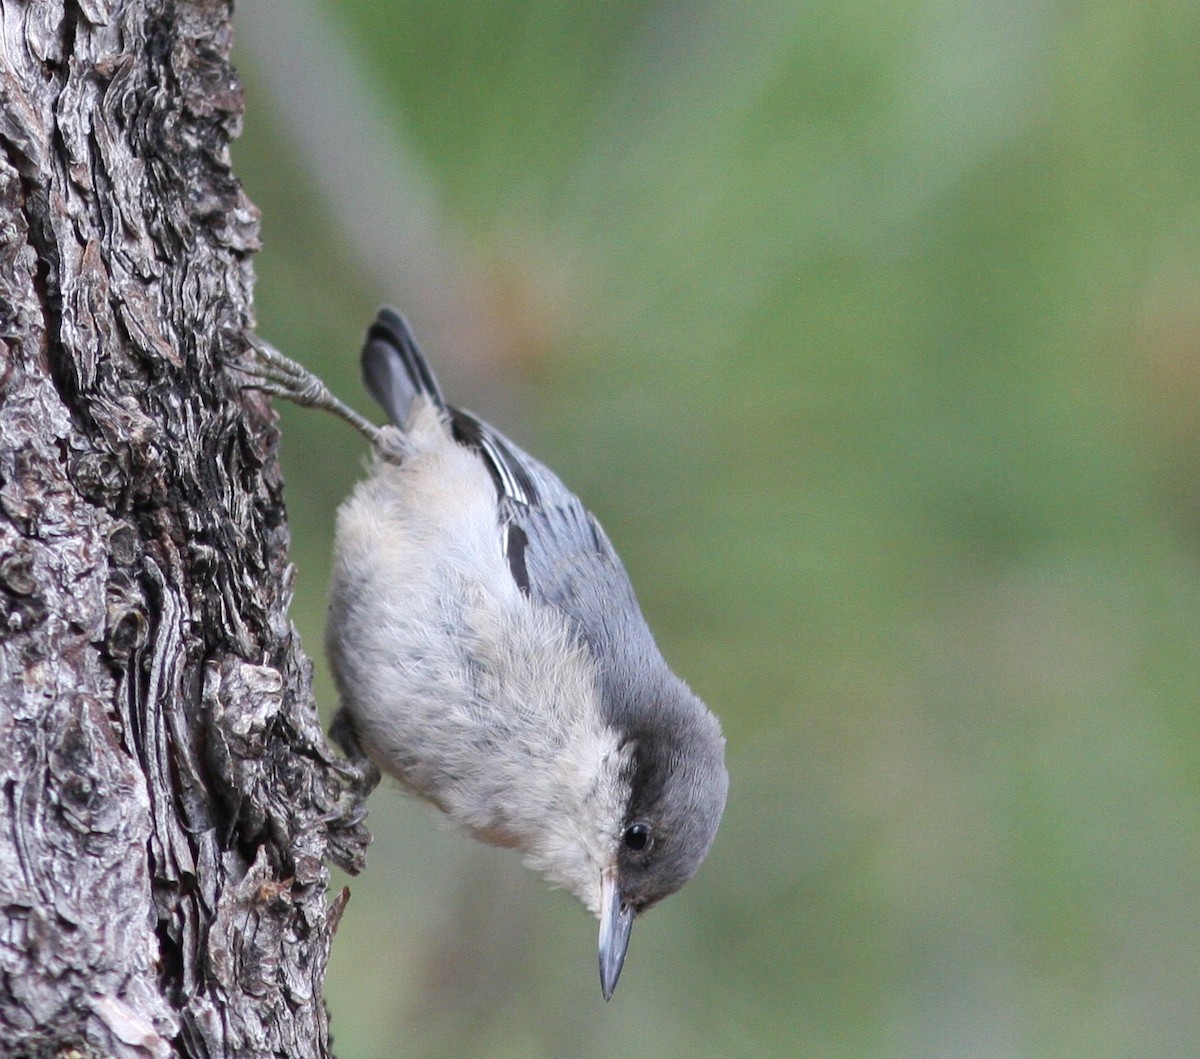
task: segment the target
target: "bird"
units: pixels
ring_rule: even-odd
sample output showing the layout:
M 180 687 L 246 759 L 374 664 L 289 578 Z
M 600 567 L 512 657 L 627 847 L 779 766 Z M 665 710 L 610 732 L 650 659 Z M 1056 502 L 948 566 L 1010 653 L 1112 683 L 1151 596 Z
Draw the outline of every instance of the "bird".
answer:
M 625 569 L 600 523 L 552 471 L 483 420 L 448 403 L 404 316 L 385 306 L 368 328 L 362 351 L 364 385 L 392 421 L 379 429 L 335 398 L 314 375 L 253 335 L 254 366 L 245 370 L 261 389 L 337 413 L 372 441 L 374 462 L 338 510 L 325 642 L 342 706 L 338 722 L 374 764 L 484 843 L 516 849 L 528 866 L 575 895 L 599 920 L 599 968 L 603 998 L 611 1000 L 624 964 L 635 918 L 686 884 L 706 858 L 722 818 L 729 786 L 720 721 L 665 662 L 643 615 Z

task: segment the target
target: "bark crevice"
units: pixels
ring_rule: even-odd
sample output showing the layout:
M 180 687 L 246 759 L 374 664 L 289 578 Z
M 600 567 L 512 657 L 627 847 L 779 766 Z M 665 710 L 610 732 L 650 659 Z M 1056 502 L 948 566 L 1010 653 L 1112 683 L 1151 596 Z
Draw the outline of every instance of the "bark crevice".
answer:
M 359 773 L 331 753 L 317 722 L 308 662 L 287 617 L 292 582 L 274 426 L 264 401 L 241 394 L 221 366 L 239 354 L 252 317 L 250 259 L 258 244 L 258 217 L 230 169 L 228 147 L 241 122 L 242 91 L 228 59 L 230 7 L 222 1 L 0 0 L 0 784 L 5 812 L 0 832 L 0 1036 L 7 1055 L 96 1054 L 122 1056 L 327 1055 L 329 1031 L 321 995 L 330 939 L 345 896 L 329 904 L 327 862 L 360 868 L 366 841 Z

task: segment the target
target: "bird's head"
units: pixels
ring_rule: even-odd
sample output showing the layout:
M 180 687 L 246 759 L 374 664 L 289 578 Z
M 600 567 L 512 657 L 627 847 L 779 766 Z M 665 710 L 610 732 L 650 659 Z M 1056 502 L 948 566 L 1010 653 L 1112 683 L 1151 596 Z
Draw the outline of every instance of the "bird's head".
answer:
M 716 718 L 688 691 L 694 706 L 685 710 L 666 709 L 647 713 L 640 724 L 628 730 L 623 811 L 612 830 L 609 861 L 601 868 L 599 881 L 600 971 L 604 999 L 610 999 L 623 965 L 634 917 L 682 887 L 696 872 L 712 845 L 725 805 L 729 779 L 724 764 L 724 741 Z
M 563 741 L 543 774 L 523 777 L 519 787 L 531 800 L 518 816 L 532 826 L 508 843 L 522 848 L 527 865 L 573 892 L 600 920 L 599 960 L 604 998 L 612 996 L 625 958 L 634 918 L 683 886 L 695 873 L 711 848 L 724 808 L 728 786 L 720 724 L 704 704 L 660 662 L 651 676 L 605 686 L 589 708 L 569 711 L 576 718 L 594 718 L 598 725 Z M 579 686 L 577 693 L 584 695 L 600 690 Z

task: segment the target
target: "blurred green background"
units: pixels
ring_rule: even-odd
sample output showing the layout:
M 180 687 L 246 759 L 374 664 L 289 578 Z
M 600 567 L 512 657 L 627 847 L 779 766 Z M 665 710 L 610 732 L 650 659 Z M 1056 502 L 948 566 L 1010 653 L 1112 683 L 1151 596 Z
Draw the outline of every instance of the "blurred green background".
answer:
M 624 557 L 667 658 L 724 719 L 733 788 L 711 859 L 687 888 L 637 925 L 621 986 L 610 1006 L 599 998 L 594 921 L 506 854 L 473 844 L 385 784 L 370 801 L 375 841 L 336 938 L 328 991 L 341 1059 L 400 1056 L 1184 1056 L 1200 1054 L 1200 11 L 1195 2 L 902 3 L 444 2 L 245 0 L 235 22 L 248 111 L 234 166 L 263 214 L 257 293 L 260 331 L 374 416 L 356 376 L 359 337 L 378 304 L 392 301 L 410 314 L 450 392 L 555 467 L 598 514 Z M 298 577 L 294 617 L 314 658 L 325 716 L 335 700 L 320 644 L 334 509 L 362 468 L 364 444 L 336 419 L 283 407 L 284 463 Z

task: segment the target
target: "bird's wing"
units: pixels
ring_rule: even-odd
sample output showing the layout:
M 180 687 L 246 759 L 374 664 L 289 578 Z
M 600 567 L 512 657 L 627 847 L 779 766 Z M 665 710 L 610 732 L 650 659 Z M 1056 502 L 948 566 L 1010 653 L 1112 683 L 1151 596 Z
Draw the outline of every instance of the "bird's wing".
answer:
M 513 578 L 523 594 L 562 611 L 582 639 L 610 656 L 624 646 L 641 643 L 642 635 L 653 644 L 623 566 L 599 523 L 552 471 L 471 413 L 449 407 L 402 314 L 384 307 L 368 330 L 362 353 L 363 374 L 368 389 L 397 425 L 404 427 L 413 398 L 424 395 L 446 413 L 455 440 L 476 452 L 490 473 L 497 492 L 502 547 Z
M 489 425 L 469 413 L 455 409 L 451 411 L 451 425 L 457 441 L 476 451 L 489 471 L 497 491 L 500 516 L 505 535 L 505 554 L 516 582 L 529 597 L 564 610 L 580 624 L 592 625 L 592 597 L 601 596 L 610 609 L 628 604 L 633 598 L 627 575 L 610 542 L 597 520 L 549 468 L 529 455 Z M 594 639 L 590 627 L 578 630 L 589 640 Z

